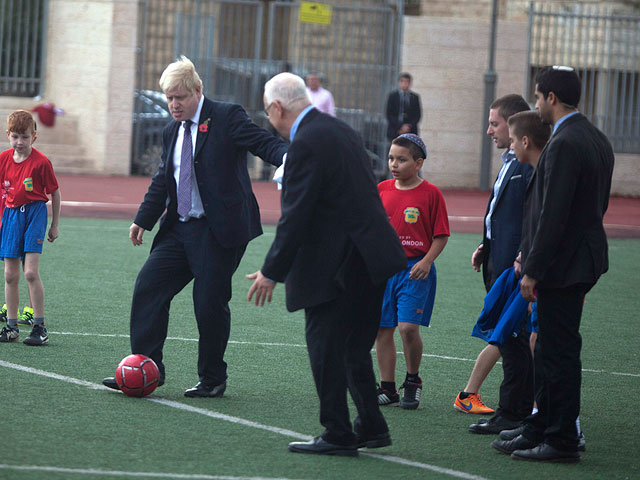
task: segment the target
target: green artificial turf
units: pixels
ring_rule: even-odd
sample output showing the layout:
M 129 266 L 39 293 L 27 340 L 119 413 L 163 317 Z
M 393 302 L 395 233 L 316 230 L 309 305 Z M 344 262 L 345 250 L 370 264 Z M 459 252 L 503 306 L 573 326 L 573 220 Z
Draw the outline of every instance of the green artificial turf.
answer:
M 168 478 L 228 478 L 353 479 L 383 478 L 606 479 L 640 478 L 640 468 L 637 411 L 628 409 L 640 392 L 638 268 L 640 264 L 640 240 L 610 240 L 610 270 L 587 297 L 583 319 L 583 378 L 581 419 L 588 446 L 579 465 L 538 464 L 511 460 L 488 446 L 494 437 L 469 434 L 466 428 L 479 417 L 456 412 L 451 406 L 457 393 L 464 387 L 483 342 L 469 335 L 483 302 L 482 277 L 471 269 L 470 256 L 479 239 L 477 235 L 454 234 L 438 261 L 438 288 L 431 328 L 422 329 L 425 355 L 420 372 L 425 386 L 420 407 L 415 412 L 390 407 L 383 409 L 391 430 L 394 444 L 356 459 L 291 454 L 285 446 L 297 437 L 320 434 L 317 399 L 306 354 L 302 312 L 288 313 L 284 307 L 284 287 L 277 286 L 272 304 L 259 309 L 245 300 L 250 283 L 243 275 L 259 269 L 276 229 L 265 226 L 265 234 L 251 243 L 234 279 L 231 339 L 225 356 L 229 366 L 228 392 L 220 399 L 186 399 L 182 392 L 196 383 L 197 330 L 192 308 L 190 285 L 173 300 L 168 340 L 165 345 L 166 384 L 146 399 L 129 398 L 117 392 L 96 388 L 104 376 L 112 376 L 120 359 L 130 353 L 128 336 L 131 293 L 137 273 L 147 256 L 153 233 L 146 233 L 144 246 L 133 248 L 128 239 L 128 221 L 62 219 L 59 240 L 46 246 L 41 261 L 50 345 L 38 348 L 17 343 L 0 345 L 0 400 L 3 404 L 1 479 L 145 478 L 145 471 Z M 482 387 L 483 400 L 495 408 L 502 371 L 497 365 Z M 397 378 L 404 376 L 403 357 L 398 355 Z M 28 327 L 21 328 L 22 339 L 28 335 Z M 89 383 L 78 386 L 73 379 Z

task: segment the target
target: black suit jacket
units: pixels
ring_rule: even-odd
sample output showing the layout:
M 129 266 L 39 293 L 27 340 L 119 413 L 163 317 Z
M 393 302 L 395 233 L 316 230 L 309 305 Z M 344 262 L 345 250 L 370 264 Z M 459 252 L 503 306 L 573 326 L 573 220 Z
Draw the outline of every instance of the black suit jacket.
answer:
M 276 166 L 280 165 L 287 146 L 282 140 L 254 124 L 240 105 L 212 101 L 205 98 L 201 112 L 195 149 L 194 164 L 198 186 L 209 228 L 222 246 L 228 248 L 244 245 L 262 233 L 258 206 L 251 187 L 251 183 L 247 168 L 247 150 Z M 178 219 L 176 185 L 174 177 L 173 152 L 181 122 L 172 121 L 164 128 L 162 161 L 154 177 L 135 218 L 134 223 L 147 230 L 151 230 L 162 213 L 166 210 L 152 247 Z
M 285 168 L 281 201 L 282 211 L 275 238 L 261 270 L 264 275 L 273 280 L 286 283 L 287 307 L 289 311 L 312 307 L 336 298 L 344 291 L 342 281 L 353 247 L 359 251 L 374 284 L 381 284 L 388 278 L 405 267 L 407 262 L 397 235 L 390 224 L 379 197 L 370 162 L 359 135 L 342 121 L 313 109 L 304 117 L 289 148 Z
M 404 108 L 402 120 L 400 117 L 400 93 L 398 89 L 389 94 L 386 106 L 386 116 L 388 125 L 387 130 L 387 139 L 392 140 L 398 136 L 398 131 L 404 122 L 411 126 L 411 133 L 418 134 L 417 125 L 421 118 L 421 107 L 419 95 L 413 92 L 408 92 L 409 98 L 409 106 Z
M 521 163 L 516 160 L 509 167 L 496 197 L 496 202 L 491 218 L 491 241 L 487 237 L 486 223 L 484 224 L 483 239 L 484 252 L 483 263 L 483 271 L 487 271 L 487 264 L 491 255 L 494 273 L 498 276 L 505 270 L 512 266 L 520 248 L 522 230 L 523 210 L 525 192 L 534 170 L 529 164 Z M 485 215 L 488 215 L 491 203 L 494 197 L 494 192 L 492 188 Z
M 523 228 L 523 272 L 538 281 L 540 287 L 561 288 L 580 283 L 594 284 L 600 275 L 608 270 L 608 253 L 606 236 L 603 225 L 603 218 L 608 206 L 614 160 L 613 148 L 605 135 L 592 125 L 586 117 L 579 113 L 564 121 L 553 135 L 543 151 L 525 196 L 525 218 Z

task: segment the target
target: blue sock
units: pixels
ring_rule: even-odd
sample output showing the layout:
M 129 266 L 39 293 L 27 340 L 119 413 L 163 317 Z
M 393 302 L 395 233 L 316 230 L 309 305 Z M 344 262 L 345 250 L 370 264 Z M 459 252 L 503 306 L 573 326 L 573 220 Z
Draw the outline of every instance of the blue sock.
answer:
M 8 318 L 7 321 L 9 327 L 16 330 L 18 329 L 17 322 L 17 318 Z
M 38 325 L 43 326 L 44 324 L 44 317 L 34 317 L 33 321 L 34 323 L 34 325 Z

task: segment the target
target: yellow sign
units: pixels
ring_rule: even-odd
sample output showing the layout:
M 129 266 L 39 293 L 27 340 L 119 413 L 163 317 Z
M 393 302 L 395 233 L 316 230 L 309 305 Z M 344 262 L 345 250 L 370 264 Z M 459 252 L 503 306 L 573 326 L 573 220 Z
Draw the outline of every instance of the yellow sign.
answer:
M 328 25 L 331 23 L 332 7 L 327 4 L 307 2 L 301 2 L 299 12 L 299 21 L 302 23 L 311 23 L 315 24 Z

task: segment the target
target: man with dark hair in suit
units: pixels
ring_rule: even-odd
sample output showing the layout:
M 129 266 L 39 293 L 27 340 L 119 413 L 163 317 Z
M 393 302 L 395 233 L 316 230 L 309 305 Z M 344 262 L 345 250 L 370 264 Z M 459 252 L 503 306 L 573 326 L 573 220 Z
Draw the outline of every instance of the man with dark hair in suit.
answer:
M 326 428 L 321 435 L 308 442 L 291 442 L 288 447 L 291 452 L 349 456 L 357 456 L 359 447 L 377 448 L 392 444 L 388 428 L 378 406 L 375 379 L 370 351 L 377 335 L 386 280 L 406 266 L 406 258 L 397 236 L 390 224 L 381 202 L 369 160 L 359 135 L 345 123 L 319 111 L 312 106 L 301 78 L 289 73 L 280 73 L 266 83 L 264 98 L 265 110 L 272 125 L 284 136 L 291 139 L 282 184 L 282 215 L 277 227 L 276 236 L 260 271 L 246 276 L 254 281 L 248 293 L 249 302 L 255 296 L 256 306 L 270 300 L 276 281 L 286 284 L 286 304 L 289 311 L 305 308 L 305 332 L 312 372 L 320 401 L 320 422 Z M 359 412 L 351 427 L 347 400 L 347 388 Z
M 608 268 L 608 250 L 603 218 L 608 206 L 614 162 L 613 149 L 608 139 L 577 110 L 581 92 L 581 81 L 572 67 L 555 66 L 542 68 L 536 76 L 536 107 L 545 123 L 553 125 L 552 137 L 542 153 L 525 197 L 525 213 L 523 225 L 521 294 L 528 301 L 537 301 L 539 329 L 535 352 L 537 415 L 526 418 L 523 433 L 512 440 L 501 440 L 496 448 L 516 458 L 535 461 L 576 462 L 580 460 L 576 419 L 579 415 L 581 375 L 581 339 L 579 328 L 585 295 Z
M 387 130 L 387 137 L 390 142 L 401 134 L 410 133 L 418 134 L 418 130 L 417 126 L 421 118 L 421 107 L 419 95 L 411 91 L 412 78 L 409 73 L 404 72 L 400 74 L 398 81 L 398 89 L 391 92 L 388 97 L 386 107 L 386 116 L 388 125 Z
M 525 190 L 534 169 L 529 164 L 519 163 L 511 149 L 507 121 L 510 115 L 531 109 L 522 96 L 515 94 L 509 94 L 496 99 L 490 106 L 487 135 L 491 136 L 497 147 L 504 150 L 502 154 L 502 165 L 492 189 L 485 216 L 483 240 L 471 256 L 472 267 L 477 271 L 482 270 L 483 278 L 487 292 L 491 289 L 497 278 L 507 269 L 513 266 L 519 250 L 522 225 L 522 209 Z M 497 361 L 502 355 L 504 376 L 500 389 L 499 408 L 487 422 L 479 421 L 468 428 L 471 433 L 497 434 L 502 430 L 515 428 L 531 411 L 533 404 L 533 364 L 525 328 L 518 336 L 510 338 L 499 347 L 489 344 L 478 355 L 474 368 L 464 391 L 459 394 L 454 404 L 457 409 L 471 411 L 476 410 L 492 410 L 483 405 L 477 391 Z
M 280 139 L 254 124 L 240 105 L 216 102 L 204 97 L 201 80 L 192 62 L 184 56 L 166 68 L 160 80 L 173 120 L 164 128 L 162 160 L 128 233 L 134 246 L 142 244 L 143 232 L 152 229 L 163 213 L 159 230 L 154 239 L 149 257 L 138 275 L 133 294 L 130 322 L 131 349 L 133 353 L 147 355 L 155 361 L 160 371 L 159 385 L 164 384 L 165 376 L 162 351 L 166 338 L 171 300 L 193 279 L 194 310 L 200 336 L 198 348 L 198 384 L 184 393 L 188 397 L 221 397 L 226 389 L 227 370 L 224 355 L 230 332 L 230 314 L 228 303 L 231 297 L 231 279 L 243 255 L 248 242 L 262 233 L 257 203 L 252 191 L 246 160 L 249 151 L 276 166 L 281 164 L 287 147 Z M 109 377 L 102 381 L 106 387 L 118 389 L 115 378 Z

